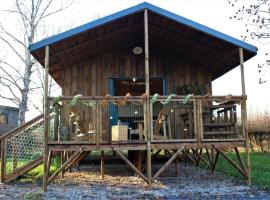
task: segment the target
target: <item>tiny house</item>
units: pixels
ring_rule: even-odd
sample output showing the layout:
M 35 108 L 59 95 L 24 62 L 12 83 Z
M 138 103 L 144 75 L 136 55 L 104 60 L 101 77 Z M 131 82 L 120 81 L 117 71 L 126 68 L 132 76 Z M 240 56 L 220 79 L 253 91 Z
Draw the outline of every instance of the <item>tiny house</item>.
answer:
M 34 57 L 45 69 L 45 85 L 48 86 L 48 74 L 62 87 L 62 95 L 49 97 L 46 86 L 45 93 L 44 133 L 45 139 L 44 164 L 44 189 L 61 172 L 65 171 L 83 157 L 93 150 L 101 151 L 101 174 L 104 175 L 104 151 L 112 150 L 149 184 L 160 176 L 163 171 L 179 156 L 190 158 L 189 153 L 195 154 L 195 164 L 199 165 L 202 152 L 205 151 L 209 159 L 209 165 L 214 171 L 219 154 L 223 155 L 250 183 L 250 175 L 248 135 L 246 128 L 246 98 L 244 74 L 244 62 L 256 55 L 257 51 L 256 47 L 200 24 L 148 3 L 142 3 L 132 7 L 51 37 L 30 45 L 30 52 Z M 212 81 L 240 65 L 241 74 L 238 81 L 242 83 L 242 95 L 234 95 L 226 94 L 219 96 L 212 96 Z M 234 149 L 239 156 L 238 147 L 245 147 L 247 155 L 247 165 L 244 165 L 239 155 L 240 167 L 223 153 L 223 147 Z M 172 156 L 159 171 L 152 176 L 152 157 L 159 154 L 162 150 L 171 152 Z M 63 162 L 59 170 L 49 177 L 48 171 L 52 152 L 61 152 Z M 140 163 L 142 156 L 138 156 L 139 162 L 134 163 L 126 158 L 121 150 L 135 151 L 136 156 L 146 151 L 145 175 Z M 72 154 L 66 159 L 67 151 Z M 51 107 L 55 111 L 50 115 Z

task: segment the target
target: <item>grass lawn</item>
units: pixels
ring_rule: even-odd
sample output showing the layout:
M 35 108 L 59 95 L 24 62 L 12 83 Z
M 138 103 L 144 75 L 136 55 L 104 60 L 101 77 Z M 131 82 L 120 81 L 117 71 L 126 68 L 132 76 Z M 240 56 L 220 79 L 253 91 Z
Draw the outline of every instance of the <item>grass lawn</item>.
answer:
M 18 180 L 21 182 L 33 182 L 33 183 L 38 181 L 42 181 L 43 177 L 43 163 L 41 164 L 35 168 L 24 175 L 23 175 L 21 179 Z M 54 157 L 52 160 L 50 168 L 50 173 L 53 173 L 59 168 L 60 164 L 60 159 L 58 157 Z
M 250 153 L 251 161 L 251 166 L 252 184 L 258 185 L 268 188 L 266 189 L 270 189 L 270 153 L 266 153 L 256 152 L 254 153 Z M 226 160 L 224 158 L 221 154 L 219 157 L 217 165 L 216 170 L 225 174 L 227 174 L 234 177 L 238 177 L 239 179 L 243 178 L 241 174 Z M 21 182 L 35 182 L 42 181 L 43 175 L 43 163 L 32 170 L 27 173 L 28 174 L 23 175 L 21 179 L 18 180 Z M 50 174 L 56 171 L 60 164 L 60 161 L 58 157 L 54 157 L 52 161 L 50 170 Z M 237 155 L 233 152 L 227 152 L 226 154 L 233 160 L 237 163 L 238 163 Z M 241 153 L 241 157 L 245 162 L 245 153 Z M 98 152 L 93 152 L 94 157 L 95 156 L 100 156 Z M 113 153 L 111 152 L 105 152 L 105 155 L 109 156 Z M 203 164 L 202 167 L 204 166 Z
M 262 186 L 267 188 L 270 189 L 270 153 L 266 153 L 254 152 L 255 153 L 250 153 L 251 163 L 251 170 L 252 184 L 254 184 Z M 216 170 L 220 172 L 222 172 L 231 176 L 242 178 L 242 176 L 227 160 L 226 161 L 222 155 L 220 155 L 218 161 Z M 237 163 L 239 163 L 236 154 L 232 152 L 230 152 L 226 154 Z M 245 153 L 241 153 L 241 158 L 242 156 L 243 161 L 245 161 Z
M 27 173 L 23 175 L 20 179 L 16 179 L 20 182 L 35 182 L 42 181 L 43 175 L 43 163 L 41 164 Z M 51 166 L 50 169 L 50 173 L 52 173 L 56 171 L 60 165 L 60 161 L 58 157 L 54 157 L 52 160 Z M 7 173 L 12 172 L 12 163 L 9 163 L 7 160 L 7 170 L 6 168 Z M 21 161 L 18 162 L 18 167 L 23 166 L 25 162 Z

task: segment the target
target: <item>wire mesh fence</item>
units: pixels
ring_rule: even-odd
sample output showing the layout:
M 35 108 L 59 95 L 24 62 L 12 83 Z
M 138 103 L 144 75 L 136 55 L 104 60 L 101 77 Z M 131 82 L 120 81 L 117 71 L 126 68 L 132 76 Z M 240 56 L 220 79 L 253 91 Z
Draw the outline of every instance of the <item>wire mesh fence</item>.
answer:
M 5 164 L 6 169 L 5 171 L 7 175 L 11 174 L 20 168 L 25 166 L 35 160 L 43 156 L 44 150 L 44 121 L 42 117 L 40 119 L 33 123 L 17 131 L 16 133 L 9 136 L 4 139 L 5 143 L 4 142 L 6 155 L 6 166 Z M 49 133 L 50 134 L 54 131 L 52 126 L 50 126 Z M 53 114 L 49 117 L 53 119 Z

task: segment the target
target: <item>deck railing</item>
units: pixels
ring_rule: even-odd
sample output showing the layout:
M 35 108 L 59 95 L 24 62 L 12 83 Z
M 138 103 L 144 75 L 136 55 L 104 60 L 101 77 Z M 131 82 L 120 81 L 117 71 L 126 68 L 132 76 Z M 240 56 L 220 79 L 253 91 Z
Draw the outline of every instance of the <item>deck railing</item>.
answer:
M 213 141 L 241 141 L 245 138 L 241 133 L 241 115 L 238 111 L 245 100 L 245 96 L 232 96 L 190 96 L 187 100 L 187 96 L 174 96 L 168 99 L 168 96 L 161 96 L 152 101 L 150 96 L 150 111 L 149 115 L 145 115 L 146 109 L 147 98 L 144 96 L 104 96 L 79 96 L 75 97 L 69 96 L 57 98 L 49 98 L 50 103 L 54 102 L 55 115 L 53 121 L 49 122 L 53 129 L 50 133 L 49 138 L 49 142 L 58 143 L 85 143 L 98 145 L 104 143 L 121 143 L 146 142 L 147 137 L 144 132 L 145 116 L 150 116 L 151 122 L 151 140 L 153 143 L 158 142 L 194 142 L 199 143 Z

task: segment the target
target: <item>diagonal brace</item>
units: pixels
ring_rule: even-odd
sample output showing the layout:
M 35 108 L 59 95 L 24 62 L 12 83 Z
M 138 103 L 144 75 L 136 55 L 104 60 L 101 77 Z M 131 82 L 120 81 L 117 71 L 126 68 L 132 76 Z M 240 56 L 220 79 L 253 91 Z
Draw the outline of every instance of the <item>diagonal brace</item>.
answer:
M 58 170 L 53 174 L 51 176 L 48 180 L 48 184 L 49 183 L 54 180 L 54 179 L 61 171 L 66 169 L 66 168 L 73 160 L 77 158 L 77 156 L 82 152 L 81 148 L 80 150 L 78 150 L 74 153 L 73 154 Z
M 245 177 L 248 178 L 248 177 L 245 171 L 243 170 L 230 158 L 221 150 L 217 147 L 213 146 L 216 150 L 218 152 L 230 163 L 231 163 L 231 165 Z
M 119 150 L 115 149 L 114 150 L 115 152 L 127 165 L 141 177 L 144 181 L 148 182 L 148 179 L 140 172 L 142 171 L 140 171 L 126 158 Z
M 157 179 L 166 168 L 167 170 L 167 168 L 180 154 L 182 150 L 183 149 L 178 149 L 176 153 L 174 153 L 172 157 L 162 166 L 154 176 L 152 179 L 153 180 Z

